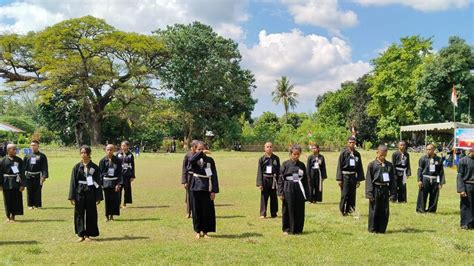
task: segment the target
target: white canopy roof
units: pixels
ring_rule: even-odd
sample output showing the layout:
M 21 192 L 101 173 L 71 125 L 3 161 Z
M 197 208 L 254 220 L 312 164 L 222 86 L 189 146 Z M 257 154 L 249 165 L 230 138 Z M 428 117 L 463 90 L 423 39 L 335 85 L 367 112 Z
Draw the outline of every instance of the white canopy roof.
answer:
M 401 126 L 400 129 L 401 132 L 407 132 L 426 131 L 436 131 L 451 132 L 456 128 L 474 128 L 474 124 L 463 123 L 459 122 L 447 122 L 443 123 L 437 123 L 427 124 L 413 125 Z

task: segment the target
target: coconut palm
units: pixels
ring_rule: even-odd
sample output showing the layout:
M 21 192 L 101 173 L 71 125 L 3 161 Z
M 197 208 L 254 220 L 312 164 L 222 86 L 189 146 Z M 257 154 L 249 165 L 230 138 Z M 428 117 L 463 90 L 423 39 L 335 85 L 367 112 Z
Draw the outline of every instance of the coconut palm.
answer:
M 283 77 L 279 80 L 275 80 L 277 81 L 277 85 L 275 89 L 272 93 L 273 101 L 275 104 L 279 104 L 281 102 L 283 103 L 285 110 L 285 115 L 287 118 L 289 108 L 293 109 L 297 106 L 296 105 L 298 102 L 296 98 L 298 97 L 298 93 L 294 92 L 294 84 L 290 84 L 290 83 L 289 79 L 285 76 L 281 76 Z

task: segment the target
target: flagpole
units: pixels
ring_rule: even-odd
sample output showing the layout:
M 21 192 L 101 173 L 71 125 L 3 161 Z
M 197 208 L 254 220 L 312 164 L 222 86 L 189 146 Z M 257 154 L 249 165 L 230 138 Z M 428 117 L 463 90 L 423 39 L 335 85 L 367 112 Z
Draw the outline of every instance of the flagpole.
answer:
M 471 110 L 470 112 L 471 108 L 471 98 L 469 95 L 469 99 L 468 112 L 468 122 L 470 125 L 471 121 Z

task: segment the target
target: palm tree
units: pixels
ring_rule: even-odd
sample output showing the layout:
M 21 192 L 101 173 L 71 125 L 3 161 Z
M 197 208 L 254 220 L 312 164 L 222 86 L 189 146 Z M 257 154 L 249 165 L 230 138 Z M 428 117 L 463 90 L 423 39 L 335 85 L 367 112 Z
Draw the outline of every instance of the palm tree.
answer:
M 276 104 L 283 103 L 285 109 L 285 113 L 286 119 L 288 116 L 288 112 L 289 108 L 295 109 L 296 105 L 298 102 L 296 98 L 298 97 L 298 93 L 294 92 L 294 84 L 290 84 L 290 83 L 289 79 L 285 76 L 281 76 L 283 77 L 279 80 L 275 80 L 277 81 L 277 85 L 275 89 L 272 93 L 273 98 L 273 102 Z

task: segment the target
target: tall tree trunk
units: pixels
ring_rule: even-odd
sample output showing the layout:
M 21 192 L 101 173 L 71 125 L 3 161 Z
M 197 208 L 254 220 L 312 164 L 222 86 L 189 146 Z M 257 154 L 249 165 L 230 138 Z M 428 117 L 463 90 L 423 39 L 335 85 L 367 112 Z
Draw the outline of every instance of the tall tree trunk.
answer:
M 76 142 L 77 147 L 81 147 L 84 143 L 83 141 L 84 123 L 78 121 L 75 126 L 74 130 Z
M 91 117 L 91 144 L 94 146 L 100 145 L 102 140 L 101 138 L 102 120 L 103 115 L 101 114 L 93 114 Z

